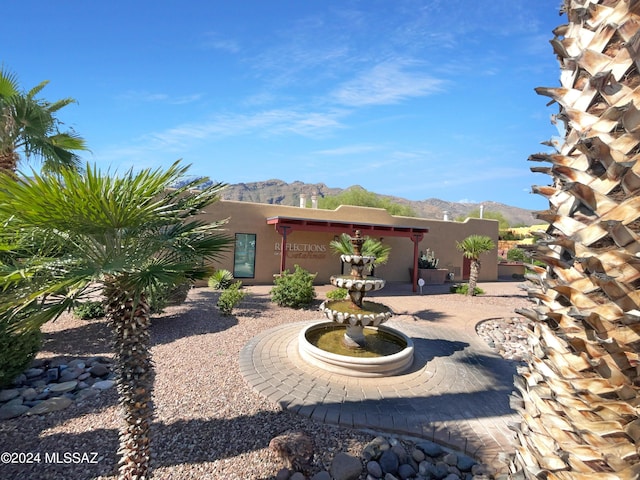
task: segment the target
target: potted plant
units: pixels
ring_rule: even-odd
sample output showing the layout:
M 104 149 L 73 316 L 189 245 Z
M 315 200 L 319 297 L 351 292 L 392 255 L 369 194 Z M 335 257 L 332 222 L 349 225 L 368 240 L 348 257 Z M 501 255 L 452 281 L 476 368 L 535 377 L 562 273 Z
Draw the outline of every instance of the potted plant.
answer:
M 427 285 L 444 284 L 447 278 L 448 269 L 438 268 L 439 259 L 436 256 L 434 250 L 428 249 L 424 252 L 421 251 L 418 260 L 418 278 L 422 278 Z M 413 279 L 413 268 L 409 268 L 411 281 Z

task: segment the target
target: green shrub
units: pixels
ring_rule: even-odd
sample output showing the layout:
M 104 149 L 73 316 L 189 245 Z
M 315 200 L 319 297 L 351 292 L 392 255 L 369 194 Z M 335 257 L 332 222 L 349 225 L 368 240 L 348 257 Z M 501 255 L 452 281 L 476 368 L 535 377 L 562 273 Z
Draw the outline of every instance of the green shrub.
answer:
M 348 290 L 344 288 L 336 288 L 336 289 L 329 291 L 326 293 L 326 297 L 330 300 L 341 300 L 346 299 L 346 298 L 348 294 Z
M 74 315 L 83 320 L 98 318 L 102 317 L 106 314 L 105 309 L 103 302 L 99 301 L 87 301 L 75 307 L 73 310 Z
M 240 280 L 231 285 L 220 294 L 216 305 L 220 310 L 223 315 L 231 315 L 233 310 L 245 296 L 245 292 L 240 290 L 242 283 Z
M 42 337 L 39 330 L 33 330 L 18 332 L 9 332 L 9 323 L 0 319 L 0 388 L 10 385 L 12 381 L 28 367 L 39 350 L 41 345 Z
M 148 299 L 150 306 L 151 313 L 161 313 L 169 306 L 173 306 L 180 305 L 186 301 L 189 292 L 192 286 L 192 282 L 188 280 L 177 284 L 171 285 L 164 284 L 149 293 Z
M 526 255 L 525 251 L 519 248 L 513 248 L 508 251 L 507 256 L 507 260 L 512 261 L 521 262 L 525 262 L 529 261 Z
M 466 295 L 469 287 L 468 284 L 464 283 L 465 284 L 455 284 L 450 287 L 450 292 L 453 293 L 462 294 Z M 474 292 L 475 295 L 481 295 L 485 293 L 483 290 L 478 287 L 475 287 Z
M 224 290 L 230 287 L 233 283 L 234 279 L 233 274 L 229 271 L 225 269 L 217 269 L 211 276 L 208 281 L 208 286 L 215 290 Z
M 286 271 L 274 279 L 275 287 L 270 291 L 272 301 L 280 306 L 295 308 L 300 308 L 309 306 L 316 296 L 316 293 L 313 284 L 316 274 L 312 274 L 295 264 L 295 271 L 292 273 Z

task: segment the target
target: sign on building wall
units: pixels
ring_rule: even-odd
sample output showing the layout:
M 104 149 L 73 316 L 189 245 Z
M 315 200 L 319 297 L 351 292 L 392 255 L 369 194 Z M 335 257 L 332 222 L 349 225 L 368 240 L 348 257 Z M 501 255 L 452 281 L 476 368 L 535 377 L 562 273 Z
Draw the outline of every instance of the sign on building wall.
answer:
M 327 245 L 314 243 L 286 243 L 286 258 L 297 258 L 320 259 L 326 258 L 328 248 Z M 277 242 L 274 245 L 274 255 L 280 256 L 281 252 L 281 244 Z

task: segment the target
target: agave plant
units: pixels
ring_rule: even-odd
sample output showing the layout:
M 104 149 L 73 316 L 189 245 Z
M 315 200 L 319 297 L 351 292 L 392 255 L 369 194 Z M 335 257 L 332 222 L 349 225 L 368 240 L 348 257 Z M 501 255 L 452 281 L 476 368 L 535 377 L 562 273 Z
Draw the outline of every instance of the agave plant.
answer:
M 540 234 L 531 254 L 546 266 L 532 267 L 530 295 L 539 305 L 519 311 L 536 322 L 530 341 L 533 349 L 531 361 L 516 379 L 518 393 L 511 404 L 522 413 L 514 469 L 520 469 L 526 478 L 622 480 L 640 479 L 640 290 L 640 160 L 640 74 L 640 2 L 629 0 L 564 0 L 562 9 L 569 22 L 556 28 L 551 43 L 560 64 L 560 87 L 536 89 L 538 93 L 549 97 L 560 107 L 555 119 L 563 124 L 564 138 L 559 142 L 548 142 L 556 151 L 531 155 L 530 160 L 549 164 L 531 170 L 551 175 L 551 186 L 536 186 L 533 191 L 549 199 L 549 209 L 537 215 L 550 226 Z

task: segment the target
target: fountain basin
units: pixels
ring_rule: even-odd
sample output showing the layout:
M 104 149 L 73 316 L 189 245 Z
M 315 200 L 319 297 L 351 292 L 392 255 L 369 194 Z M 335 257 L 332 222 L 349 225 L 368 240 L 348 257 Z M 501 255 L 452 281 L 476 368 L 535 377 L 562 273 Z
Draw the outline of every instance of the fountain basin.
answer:
M 352 291 L 358 291 L 363 292 L 380 290 L 386 285 L 386 280 L 374 277 L 354 278 L 353 276 L 345 275 L 334 275 L 336 276 L 331 276 L 330 281 L 332 285 Z
M 387 321 L 393 314 L 392 310 L 387 306 L 374 302 L 364 301 L 361 309 L 350 309 L 351 303 L 349 300 L 333 300 L 324 302 L 320 305 L 320 309 L 328 319 L 339 324 L 347 324 L 353 326 L 359 326 L 366 327 L 370 326 L 377 327 L 382 323 Z
M 314 366 L 333 373 L 356 377 L 381 377 L 398 374 L 408 369 L 413 364 L 414 346 L 412 340 L 400 332 L 387 326 L 367 327 L 366 331 L 379 332 L 391 338 L 400 345 L 400 351 L 394 354 L 371 357 L 366 357 L 340 354 L 327 351 L 317 347 L 310 342 L 309 338 L 313 338 L 320 331 L 330 329 L 346 329 L 346 327 L 337 326 L 333 321 L 314 324 L 302 329 L 298 337 L 298 351 L 304 361 Z

